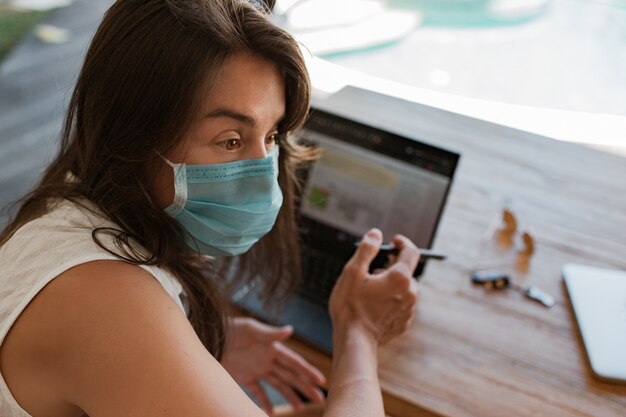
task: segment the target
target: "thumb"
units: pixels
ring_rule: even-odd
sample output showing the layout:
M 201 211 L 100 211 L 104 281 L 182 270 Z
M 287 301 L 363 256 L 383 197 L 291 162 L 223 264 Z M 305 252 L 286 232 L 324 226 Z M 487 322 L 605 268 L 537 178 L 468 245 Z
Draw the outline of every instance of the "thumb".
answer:
M 380 246 L 382 242 L 382 233 L 378 228 L 373 228 L 364 235 L 355 253 L 349 262 L 356 266 L 362 272 L 368 272 L 370 264 L 374 260 L 380 249 Z
M 293 327 L 288 325 L 286 326 L 278 327 L 269 325 L 259 322 L 255 322 L 253 326 L 257 340 L 269 341 L 278 340 L 285 340 L 289 338 L 293 333 Z

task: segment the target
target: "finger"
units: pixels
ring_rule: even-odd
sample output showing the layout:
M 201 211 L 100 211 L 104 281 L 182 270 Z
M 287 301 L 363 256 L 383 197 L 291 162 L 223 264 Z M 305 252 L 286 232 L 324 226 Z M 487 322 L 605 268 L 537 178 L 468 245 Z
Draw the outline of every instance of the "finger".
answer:
M 400 334 L 404 334 L 410 331 L 412 322 L 412 318 L 411 320 L 406 321 L 402 327 L 400 328 L 399 329 Z
M 261 403 L 261 406 L 267 414 L 271 414 L 273 406 L 266 393 L 262 386 L 257 382 L 246 385 L 251 395 Z
M 394 281 L 399 285 L 400 290 L 404 293 L 410 289 L 411 283 L 413 280 L 412 276 L 412 272 L 407 264 L 402 262 L 397 262 L 387 269 L 387 275 Z
M 409 329 L 413 320 L 413 315 L 410 315 L 405 312 L 402 312 L 397 316 L 393 319 L 390 325 L 392 331 L 397 334 L 402 333 Z
M 401 235 L 397 235 L 393 237 L 393 242 L 396 248 L 398 248 L 399 252 L 397 256 L 396 263 L 402 263 L 406 265 L 412 273 L 417 266 L 420 256 L 419 251 L 413 242 L 409 239 Z
M 400 312 L 398 318 L 399 321 L 403 321 L 405 322 L 410 320 L 414 317 L 415 313 L 415 309 L 411 307 L 408 307 Z
M 402 294 L 396 294 L 392 296 L 392 298 L 396 306 L 394 312 L 398 317 L 402 318 L 407 317 L 413 315 L 416 310 L 417 304 L 417 295 L 410 292 L 405 292 Z
M 413 279 L 412 278 L 409 289 L 410 293 L 412 296 L 412 301 L 417 302 L 419 294 L 419 285 L 417 280 Z
M 289 338 L 293 333 L 293 326 L 288 326 L 278 327 L 265 324 L 255 320 L 249 324 L 254 331 L 256 340 L 263 341 L 281 340 L 285 340 Z
M 369 271 L 369 266 L 376 256 L 379 251 L 382 240 L 382 233 L 378 228 L 373 228 L 364 235 L 356 251 L 350 260 L 349 263 L 359 271 L 365 273 Z
M 293 406 L 296 411 L 300 411 L 304 409 L 304 406 L 298 395 L 297 395 L 293 389 L 285 384 L 273 375 L 268 375 L 265 380 L 281 393 L 284 398 Z
M 399 311 L 398 312 L 397 320 L 405 322 L 413 320 L 416 314 L 417 310 L 416 306 L 414 305 L 409 305 Z
M 299 375 L 301 374 L 315 383 L 320 386 L 324 385 L 326 383 L 326 379 L 321 371 L 309 363 L 298 354 L 284 345 L 276 342 L 275 347 L 277 351 L 276 360 L 279 364 Z
M 306 381 L 302 379 L 301 375 L 295 373 L 291 370 L 278 365 L 271 371 L 275 376 L 286 384 L 294 388 L 302 394 L 306 398 L 316 403 L 320 403 L 324 401 L 324 396 L 321 390 L 309 380 Z
M 410 275 L 409 275 L 405 265 L 400 264 L 398 265 L 394 265 L 387 274 L 395 283 L 395 287 L 396 291 L 391 295 L 395 302 L 401 305 L 411 306 L 417 302 L 418 296 L 418 285 L 416 280 Z

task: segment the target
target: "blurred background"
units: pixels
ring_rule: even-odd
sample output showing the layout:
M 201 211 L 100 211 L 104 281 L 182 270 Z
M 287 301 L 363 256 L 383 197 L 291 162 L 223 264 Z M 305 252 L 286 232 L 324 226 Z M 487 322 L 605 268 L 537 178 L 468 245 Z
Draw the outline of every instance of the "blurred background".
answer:
M 277 0 L 272 18 L 300 41 L 310 64 L 313 82 L 317 92 L 327 91 L 350 82 L 408 97 L 412 100 L 441 107 L 564 140 L 609 145 L 614 149 L 625 149 L 626 141 L 626 0 Z M 112 0 L 0 0 L 0 210 L 0 226 L 7 220 L 7 206 L 32 188 L 55 151 L 64 111 L 89 40 Z
M 614 0 L 357 0 L 278 0 L 276 8 L 287 28 L 300 37 L 313 53 L 339 65 L 405 84 L 465 96 L 507 103 L 575 111 L 626 115 L 626 1 Z M 351 42 L 336 42 L 337 38 L 350 38 Z

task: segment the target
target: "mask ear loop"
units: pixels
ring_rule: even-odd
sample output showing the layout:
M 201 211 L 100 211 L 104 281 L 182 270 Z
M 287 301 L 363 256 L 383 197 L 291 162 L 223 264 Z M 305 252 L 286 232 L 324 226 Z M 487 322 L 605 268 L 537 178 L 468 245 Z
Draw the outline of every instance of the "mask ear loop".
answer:
M 163 155 L 155 149 L 154 148 L 154 152 L 166 163 L 171 167 L 175 169 L 175 164 L 174 164 L 170 161 Z
M 171 167 L 173 171 L 175 195 L 173 203 L 169 206 L 165 208 L 165 211 L 173 217 L 182 211 L 187 201 L 188 195 L 187 188 L 186 167 L 186 163 L 179 164 L 175 164 L 170 161 L 154 148 L 154 152 L 163 159 L 163 161 Z

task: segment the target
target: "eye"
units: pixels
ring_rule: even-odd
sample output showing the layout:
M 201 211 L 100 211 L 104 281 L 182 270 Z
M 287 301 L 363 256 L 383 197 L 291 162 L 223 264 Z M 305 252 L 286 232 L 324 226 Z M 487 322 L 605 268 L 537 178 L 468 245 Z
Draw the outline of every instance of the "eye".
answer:
M 275 148 L 275 146 L 279 143 L 280 137 L 279 138 L 279 133 L 276 132 L 267 137 L 265 142 L 267 150 L 271 150 Z
M 239 139 L 229 139 L 223 142 L 223 144 L 226 150 L 231 151 L 233 151 L 239 149 L 242 145 L 241 140 Z

